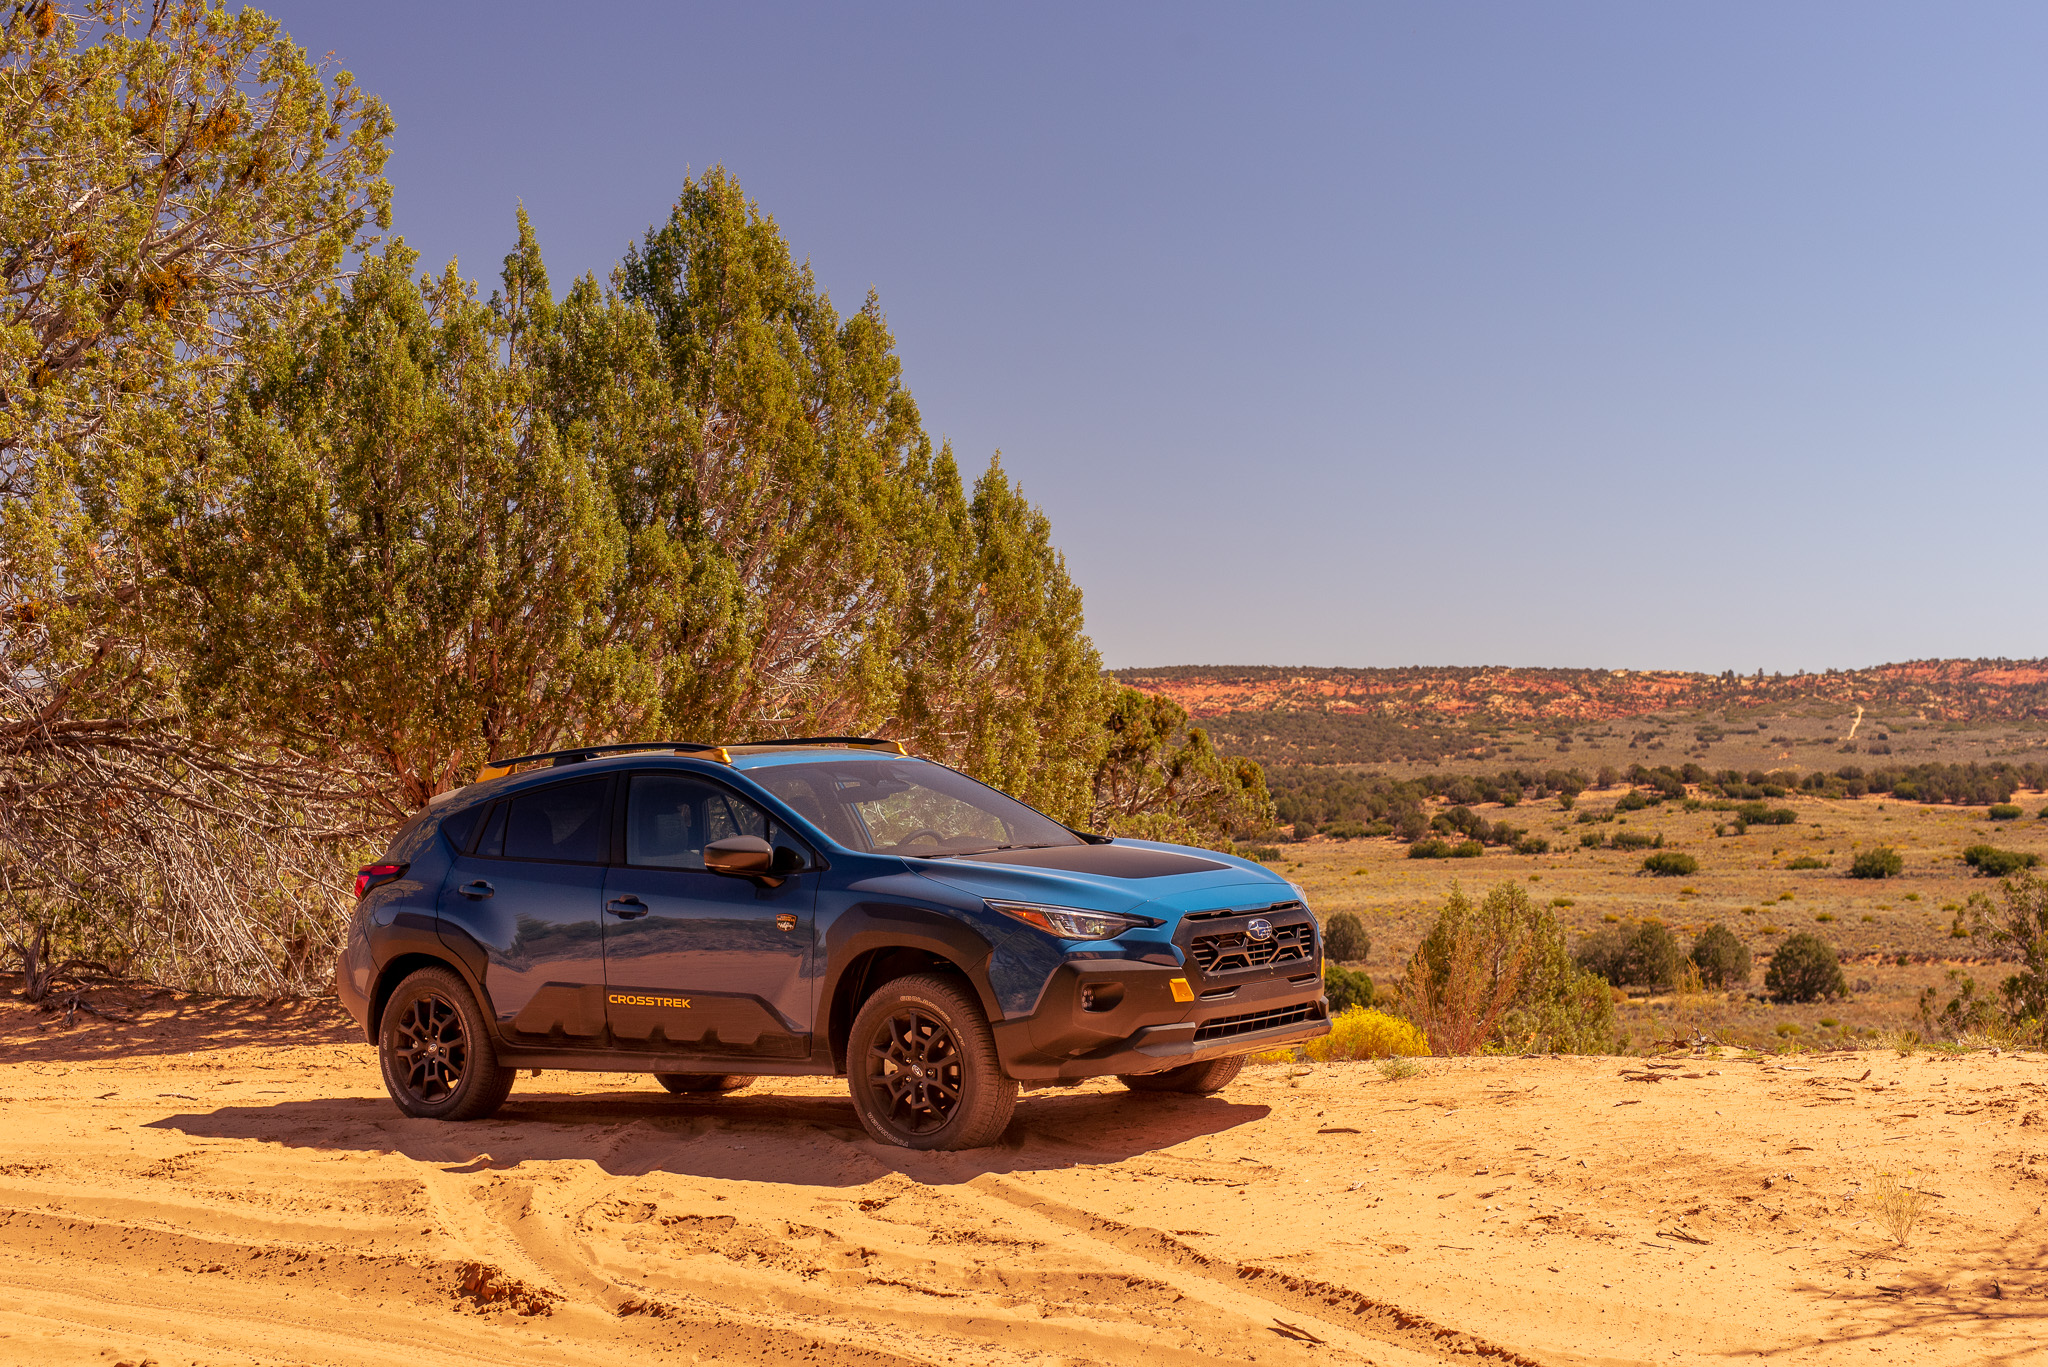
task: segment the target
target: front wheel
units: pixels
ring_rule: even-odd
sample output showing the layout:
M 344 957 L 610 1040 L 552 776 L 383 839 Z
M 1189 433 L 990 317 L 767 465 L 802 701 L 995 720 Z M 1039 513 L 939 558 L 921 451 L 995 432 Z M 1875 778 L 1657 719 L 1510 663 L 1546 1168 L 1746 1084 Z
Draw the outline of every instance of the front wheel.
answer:
M 999 1139 L 1014 1114 L 1018 1085 L 1001 1070 L 989 1024 L 968 988 L 957 980 L 935 975 L 916 975 L 889 981 L 864 1003 L 854 1022 L 848 1042 L 847 1069 L 851 1096 L 864 1127 L 880 1142 L 920 1150 L 954 1150 L 984 1147 Z
M 479 1119 L 497 1110 L 509 1094 L 516 1072 L 498 1063 L 482 1015 L 465 984 L 447 968 L 425 968 L 403 979 L 385 1006 L 379 1025 L 379 1061 L 387 1090 L 401 1111 L 410 1116 L 453 1121 Z
M 1157 1073 L 1137 1075 L 1121 1075 L 1118 1080 L 1132 1090 L 1150 1092 L 1174 1092 L 1188 1094 L 1208 1094 L 1220 1091 L 1237 1077 L 1245 1063 L 1243 1055 L 1187 1065 Z
M 654 1074 L 657 1081 L 671 1094 L 728 1093 L 743 1089 L 756 1080 L 751 1075 L 678 1073 Z

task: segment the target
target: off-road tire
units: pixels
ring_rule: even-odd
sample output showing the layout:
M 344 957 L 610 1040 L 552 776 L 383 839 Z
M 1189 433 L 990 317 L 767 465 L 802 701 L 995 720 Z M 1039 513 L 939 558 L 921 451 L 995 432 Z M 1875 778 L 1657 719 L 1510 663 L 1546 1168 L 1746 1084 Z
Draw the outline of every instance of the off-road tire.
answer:
M 655 1078 L 669 1093 L 678 1095 L 733 1092 L 746 1088 L 757 1079 L 752 1075 L 679 1073 L 654 1074 Z
M 855 1019 L 847 1042 L 847 1079 L 856 1110 L 867 1132 L 883 1143 L 919 1150 L 962 1150 L 988 1146 L 998 1140 L 1013 1117 L 1019 1085 L 1002 1071 L 990 1027 L 968 983 L 946 976 L 919 974 L 888 981 L 865 1001 Z
M 1245 1060 L 1243 1055 L 1186 1065 L 1158 1073 L 1119 1076 L 1119 1081 L 1134 1091 L 1194 1094 L 1211 1094 L 1222 1090 L 1239 1075 Z
M 390 996 L 379 1021 L 378 1049 L 380 1068 L 388 1093 L 403 1113 L 414 1117 L 463 1122 L 488 1116 L 500 1107 L 510 1093 L 517 1071 L 499 1064 L 485 1018 L 464 982 L 453 971 L 437 967 L 420 969 L 403 980 Z

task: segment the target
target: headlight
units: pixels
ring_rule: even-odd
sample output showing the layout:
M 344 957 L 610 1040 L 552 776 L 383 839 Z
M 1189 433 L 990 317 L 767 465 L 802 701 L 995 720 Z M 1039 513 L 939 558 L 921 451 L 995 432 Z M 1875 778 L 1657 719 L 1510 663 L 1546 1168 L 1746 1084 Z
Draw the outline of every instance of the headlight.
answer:
M 1289 881 L 1287 884 L 1294 893 L 1297 899 L 1302 902 L 1305 907 L 1307 904 L 1307 897 L 1305 891 L 1300 884 Z
M 1111 938 L 1133 928 L 1155 926 L 1161 923 L 1148 918 L 1029 903 L 989 900 L 985 905 L 998 912 L 1061 938 L 1079 940 L 1093 940 Z

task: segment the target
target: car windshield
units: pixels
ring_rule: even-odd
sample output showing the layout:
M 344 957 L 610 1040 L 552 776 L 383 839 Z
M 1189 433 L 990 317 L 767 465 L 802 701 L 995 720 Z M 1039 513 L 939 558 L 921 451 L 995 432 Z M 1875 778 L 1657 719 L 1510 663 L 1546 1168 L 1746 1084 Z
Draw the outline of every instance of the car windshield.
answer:
M 903 759 L 784 764 L 753 770 L 748 775 L 835 841 L 853 850 L 931 858 L 997 850 L 1083 844 L 1070 830 L 998 791 L 943 766 L 925 761 Z

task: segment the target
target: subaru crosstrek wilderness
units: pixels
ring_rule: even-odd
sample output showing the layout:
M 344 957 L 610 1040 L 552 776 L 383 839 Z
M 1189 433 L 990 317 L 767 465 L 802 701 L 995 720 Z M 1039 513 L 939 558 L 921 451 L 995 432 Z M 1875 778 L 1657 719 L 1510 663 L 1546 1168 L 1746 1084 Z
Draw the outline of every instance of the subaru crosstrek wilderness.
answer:
M 1010 1121 L 1018 1089 L 1115 1074 L 1136 1091 L 1213 1093 L 1235 1077 L 1246 1055 L 1328 1032 L 1317 923 L 1296 888 L 1257 864 L 1209 851 L 1077 833 L 991 788 L 885 740 L 809 739 L 750 744 L 602 746 L 499 762 L 411 819 L 355 881 L 359 902 L 337 970 L 339 995 L 377 1048 L 388 1093 L 405 1114 L 461 1121 L 488 1115 L 506 1100 L 517 1068 L 648 1072 L 673 1093 L 731 1092 L 760 1075 L 845 1074 L 861 1121 L 878 1140 L 918 1149 L 972 1148 L 994 1142 Z

